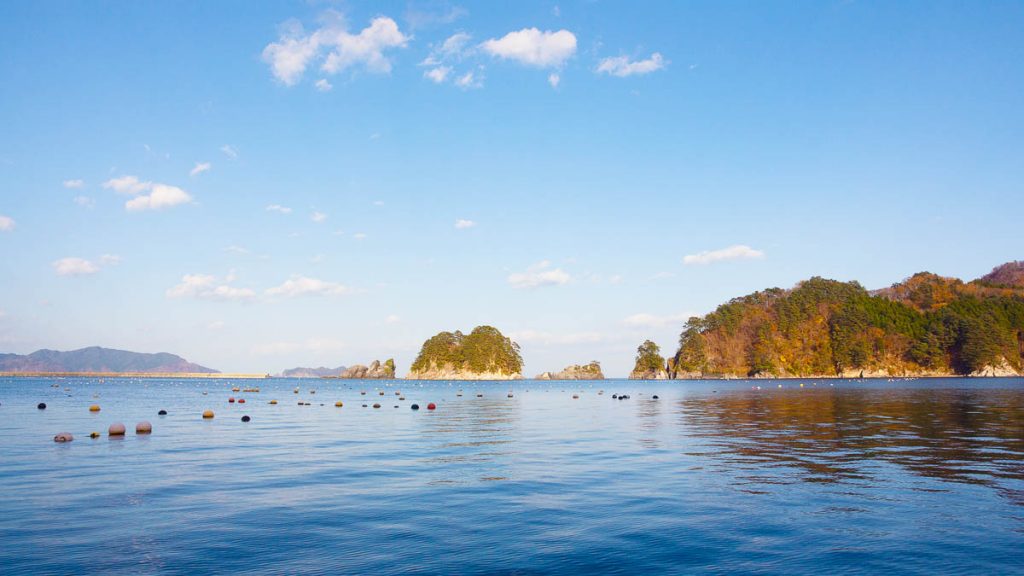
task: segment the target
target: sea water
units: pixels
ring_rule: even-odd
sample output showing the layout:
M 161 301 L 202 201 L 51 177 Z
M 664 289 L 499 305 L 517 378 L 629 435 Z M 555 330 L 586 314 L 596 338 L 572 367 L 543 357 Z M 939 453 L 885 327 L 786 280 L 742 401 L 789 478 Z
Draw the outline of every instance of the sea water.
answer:
M 0 378 L 0 574 L 422 574 L 763 573 L 1007 574 L 1024 572 L 1024 379 L 840 380 L 766 381 L 420 382 L 413 381 Z M 128 436 L 110 439 L 105 432 L 113 421 L 127 424 Z M 142 419 L 153 423 L 152 435 L 136 436 L 133 428 Z M 74 433 L 74 442 L 56 444 L 54 434 Z M 231 392 L 255 385 L 260 393 Z M 217 414 L 211 421 L 200 416 L 208 408 Z

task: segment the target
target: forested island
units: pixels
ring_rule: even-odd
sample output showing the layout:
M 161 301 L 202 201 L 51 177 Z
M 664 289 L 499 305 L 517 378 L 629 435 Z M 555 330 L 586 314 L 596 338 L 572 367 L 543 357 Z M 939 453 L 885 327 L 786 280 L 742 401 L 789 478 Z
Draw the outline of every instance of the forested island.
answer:
M 459 331 L 451 332 L 441 332 L 425 341 L 406 378 L 429 380 L 445 379 L 462 380 L 506 380 L 522 378 L 522 359 L 519 346 L 492 326 L 478 326 L 467 335 Z
M 842 282 L 814 277 L 787 291 L 776 287 L 731 300 L 703 317 L 692 317 L 683 327 L 677 352 L 664 366 L 671 378 L 729 377 L 865 377 L 965 375 L 986 376 L 1009 376 L 1021 374 L 1024 351 L 1024 262 L 1012 262 L 995 268 L 990 274 L 970 282 L 923 272 L 887 288 L 870 293 L 857 282 Z

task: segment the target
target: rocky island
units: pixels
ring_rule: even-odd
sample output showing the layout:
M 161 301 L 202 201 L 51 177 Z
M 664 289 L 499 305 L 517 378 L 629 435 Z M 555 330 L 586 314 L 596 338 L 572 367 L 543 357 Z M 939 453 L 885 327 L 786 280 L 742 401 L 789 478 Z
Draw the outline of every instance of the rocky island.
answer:
M 590 363 L 585 365 L 571 365 L 559 372 L 554 373 L 550 372 L 545 372 L 535 377 L 535 379 L 540 380 L 602 380 L 605 378 L 600 367 L 600 363 L 595 360 Z
M 856 282 L 843 282 L 814 277 L 788 290 L 773 288 L 731 300 L 705 316 L 690 318 L 683 328 L 678 351 L 665 365 L 672 378 L 733 377 L 854 377 L 931 376 L 1017 376 L 1024 370 L 1024 262 L 1011 262 L 995 268 L 991 273 L 970 282 L 923 272 L 879 291 L 869 292 Z
M 669 378 L 665 360 L 660 353 L 660 347 L 651 340 L 647 340 L 638 347 L 634 367 L 628 379 L 639 380 L 664 380 Z
M 501 380 L 522 379 L 522 361 L 519 346 L 492 326 L 478 326 L 468 336 L 459 331 L 451 332 L 441 332 L 425 341 L 406 379 L 436 380 Z

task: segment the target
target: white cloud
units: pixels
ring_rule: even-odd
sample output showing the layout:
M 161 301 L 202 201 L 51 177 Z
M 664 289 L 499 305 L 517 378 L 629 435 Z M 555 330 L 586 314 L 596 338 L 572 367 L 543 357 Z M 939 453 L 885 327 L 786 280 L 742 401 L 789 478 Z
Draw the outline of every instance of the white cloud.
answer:
M 251 253 L 249 250 L 241 246 L 232 245 L 223 249 L 227 252 L 235 254 L 244 255 Z
M 444 83 L 452 69 L 450 66 L 438 66 L 438 67 L 425 71 L 423 76 L 438 84 Z
M 630 327 L 639 328 L 661 328 L 674 325 L 680 326 L 695 314 L 689 313 L 684 313 L 668 315 L 657 315 L 646 313 L 637 313 L 623 319 L 623 324 Z
M 10 217 L 6 216 L 0 215 L 0 231 L 6 232 L 13 231 L 16 225 L 15 220 Z
M 455 79 L 454 84 L 458 87 L 464 90 L 483 88 L 483 77 L 471 71 L 464 74 Z
M 336 296 L 352 294 L 355 290 L 342 284 L 329 282 L 303 276 L 294 276 L 277 287 L 266 289 L 265 294 L 269 296 L 293 297 L 310 295 L 317 296 Z
M 412 28 L 420 28 L 433 26 L 443 24 L 449 24 L 469 13 L 464 8 L 456 6 L 449 6 L 446 2 L 434 9 L 414 8 L 410 6 L 404 14 L 405 19 Z
M 95 200 L 90 197 L 81 195 L 74 198 L 73 197 L 73 201 L 76 205 L 88 208 L 92 208 L 95 204 Z
M 148 181 L 144 182 L 139 180 L 136 176 L 126 175 L 117 178 L 113 178 L 103 183 L 102 187 L 106 189 L 112 189 L 116 192 L 122 194 L 134 195 L 149 190 L 154 184 Z
M 547 286 L 563 285 L 571 281 L 571 276 L 560 268 L 550 268 L 550 262 L 545 260 L 538 263 L 530 267 L 526 272 L 509 274 L 507 281 L 512 287 L 519 289 L 532 288 Z
M 122 260 L 121 256 L 109 254 L 105 254 L 100 257 L 100 264 L 104 266 L 114 266 L 119 264 Z
M 194 274 L 187 274 L 182 277 L 181 283 L 167 290 L 165 295 L 169 298 L 193 298 L 213 300 L 246 300 L 254 297 L 255 293 L 252 289 L 232 287 L 229 283 L 234 280 L 233 275 L 221 280 L 212 275 Z
M 192 197 L 182 189 L 174 186 L 159 184 L 152 184 L 151 194 L 138 196 L 126 202 L 124 207 L 129 211 L 158 210 L 192 202 Z
M 209 162 L 196 162 L 194 167 L 189 174 L 193 177 L 210 170 L 212 168 L 212 164 Z
M 225 144 L 220 149 L 221 153 L 222 152 L 227 156 L 232 159 L 236 159 L 240 156 L 238 152 L 233 146 Z
M 466 229 L 474 227 L 478 224 L 475 221 L 466 219 L 456 219 L 454 226 L 457 229 Z
M 726 248 L 698 253 L 684 256 L 683 263 L 687 265 L 697 264 L 703 265 L 721 261 L 744 259 L 759 259 L 764 257 L 764 252 L 757 250 L 745 245 L 735 245 Z
M 385 318 L 384 322 L 388 324 L 394 324 L 399 323 L 401 319 L 398 315 L 392 314 L 390 315 L 389 315 Z
M 554 88 L 558 87 L 560 83 L 560 75 L 557 73 L 551 73 L 548 77 L 548 81 L 550 85 Z
M 293 211 L 291 208 L 275 204 L 269 205 L 264 209 L 269 212 L 277 212 L 283 214 L 289 214 Z
M 284 355 L 301 351 L 305 351 L 320 354 L 337 354 L 345 351 L 347 346 L 344 341 L 326 338 L 310 338 L 303 341 L 282 341 L 259 345 L 253 347 L 251 352 L 255 355 L 266 356 Z
M 636 75 L 644 75 L 664 68 L 667 63 L 660 53 L 655 52 L 648 59 L 635 61 L 631 61 L 628 56 L 611 57 L 602 59 L 597 68 L 597 73 L 603 73 L 618 77 L 626 77 Z
M 365 239 L 369 236 L 367 234 L 363 233 L 359 232 L 361 233 L 354 233 L 352 237 L 356 240 L 360 240 L 360 241 Z
M 84 187 L 84 181 L 80 179 L 70 179 L 63 181 L 63 187 L 70 189 L 79 189 Z
M 583 332 L 563 334 L 555 334 L 547 332 L 532 330 L 523 330 L 512 332 L 508 335 L 512 340 L 518 343 L 529 344 L 552 345 L 571 345 L 589 343 L 596 343 L 608 340 L 608 336 L 598 332 Z
M 100 269 L 98 265 L 88 260 L 75 257 L 66 257 L 53 262 L 52 265 L 57 275 L 62 276 L 77 276 L 96 274 Z
M 361 65 L 371 73 L 390 73 L 392 61 L 384 54 L 387 50 L 405 47 L 411 38 L 402 33 L 394 20 L 388 17 L 380 16 L 373 19 L 369 25 L 357 34 L 348 33 L 344 19 L 338 13 L 326 13 L 324 25 L 307 35 L 299 24 L 293 23 L 285 29 L 277 42 L 267 45 L 263 51 L 263 58 L 270 66 L 275 77 L 287 86 L 292 86 L 300 80 L 309 64 L 326 52 L 320 67 L 321 71 L 330 74 L 336 74 L 350 67 Z
M 327 92 L 333 89 L 333 85 L 329 81 L 324 78 L 321 78 L 316 81 L 314 85 L 317 90 L 321 92 Z
M 310 214 L 310 220 L 316 223 L 320 223 L 325 222 L 329 215 L 321 212 L 315 211 Z
M 503 59 L 513 60 L 525 65 L 541 68 L 559 68 L 575 54 L 577 43 L 575 35 L 571 32 L 563 29 L 556 32 L 546 31 L 542 32 L 536 28 L 527 28 L 508 33 L 503 38 L 486 40 L 480 46 L 485 52 Z
M 461 59 L 472 52 L 472 50 L 467 50 L 467 45 L 471 38 L 469 34 L 462 32 L 458 32 L 449 37 L 439 46 L 433 47 L 430 54 L 421 62 L 420 66 L 436 66 L 442 63 Z

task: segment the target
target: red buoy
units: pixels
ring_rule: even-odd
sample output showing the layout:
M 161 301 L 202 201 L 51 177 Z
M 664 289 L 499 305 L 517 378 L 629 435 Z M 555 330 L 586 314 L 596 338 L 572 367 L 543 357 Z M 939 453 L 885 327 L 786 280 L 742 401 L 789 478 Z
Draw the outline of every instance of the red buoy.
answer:
M 244 398 L 240 398 L 238 401 L 238 403 L 245 403 L 245 399 Z
M 231 403 L 235 403 L 235 398 L 233 397 L 229 397 L 228 402 Z
M 432 410 L 436 409 L 436 405 L 434 403 L 430 403 L 426 406 L 428 410 Z

